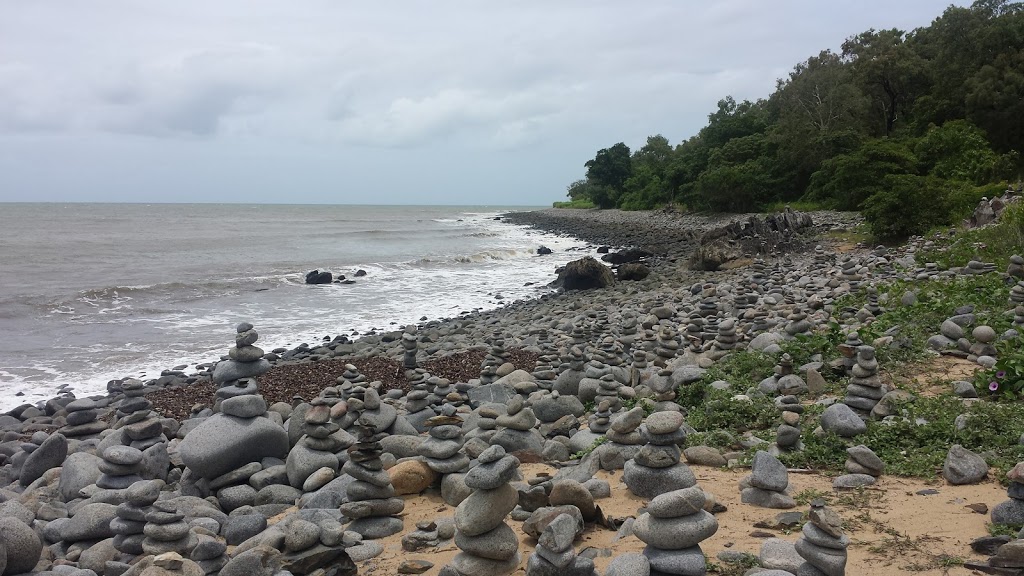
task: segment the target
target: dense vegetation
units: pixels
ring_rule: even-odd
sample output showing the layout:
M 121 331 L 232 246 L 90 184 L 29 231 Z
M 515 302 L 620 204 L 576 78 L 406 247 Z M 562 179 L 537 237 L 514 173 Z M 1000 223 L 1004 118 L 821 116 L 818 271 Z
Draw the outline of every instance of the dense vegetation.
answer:
M 896 29 L 868 31 L 845 40 L 839 53 L 827 50 L 798 64 L 767 99 L 737 102 L 731 97 L 723 98 L 698 134 L 674 146 L 664 136 L 654 135 L 635 152 L 622 142 L 598 151 L 586 164 L 586 177 L 567 186 L 572 201 L 588 201 L 601 208 L 650 209 L 680 202 L 696 210 L 756 211 L 781 202 L 805 201 L 827 208 L 863 211 L 877 237 L 897 237 L 923 232 L 932 226 L 950 223 L 965 215 L 981 197 L 998 193 L 1006 181 L 1018 178 L 1024 163 L 1019 153 L 1024 133 L 1024 4 L 1005 0 L 978 0 L 969 8 L 951 6 L 929 26 L 908 32 Z

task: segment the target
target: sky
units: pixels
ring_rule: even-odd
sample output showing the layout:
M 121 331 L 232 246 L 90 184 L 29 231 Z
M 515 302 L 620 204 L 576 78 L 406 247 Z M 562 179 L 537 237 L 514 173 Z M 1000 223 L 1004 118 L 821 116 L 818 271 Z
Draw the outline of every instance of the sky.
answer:
M 865 0 L 837 2 L 814 0 L 646 0 L 639 2 L 580 0 L 351 2 L 335 0 L 177 0 L 170 2 L 127 0 L 0 0 L 0 201 L 525 205 L 545 205 L 564 198 L 567 185 L 585 174 L 583 165 L 598 150 L 622 141 L 634 149 L 659 132 L 675 144 L 697 133 L 721 97 L 766 98 L 795 64 L 829 47 L 837 51 L 844 38 L 872 28 L 914 28 L 927 25 L 950 4 L 948 0 Z

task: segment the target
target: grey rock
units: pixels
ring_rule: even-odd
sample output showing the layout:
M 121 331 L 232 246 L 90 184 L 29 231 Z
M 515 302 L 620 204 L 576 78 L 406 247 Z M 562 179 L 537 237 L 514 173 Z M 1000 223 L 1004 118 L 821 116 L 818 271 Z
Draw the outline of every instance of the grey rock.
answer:
M 100 475 L 99 465 L 102 459 L 87 452 L 76 452 L 67 457 L 63 463 L 58 489 L 63 501 L 68 502 L 79 497 L 79 491 L 88 486 L 96 483 Z
M 979 482 L 987 476 L 989 467 L 983 458 L 957 444 L 950 447 L 943 466 L 943 477 L 952 484 L 956 485 L 973 484 Z
M 650 576 L 650 564 L 646 556 L 636 553 L 627 553 L 616 556 L 608 565 L 605 572 L 605 576 Z
M 287 432 L 280 426 L 265 418 L 244 419 L 216 413 L 187 434 L 178 447 L 182 461 L 195 473 L 204 478 L 212 479 L 250 462 L 257 462 L 266 457 L 285 458 L 289 449 Z
M 755 487 L 767 490 L 778 492 L 785 490 L 788 486 L 788 474 L 785 466 L 774 456 L 764 451 L 758 451 L 753 458 L 752 471 L 750 478 L 750 484 Z
M 39 561 L 42 551 L 43 544 L 36 532 L 28 525 L 13 517 L 0 517 L 0 535 L 2 535 L 2 547 L 6 552 L 6 567 L 2 574 L 20 574 L 30 572 Z
M 842 403 L 836 403 L 826 408 L 822 414 L 821 419 L 821 425 L 824 430 L 828 432 L 833 432 L 842 437 L 853 437 L 867 431 L 867 426 L 861 418 L 848 406 Z
M 788 541 L 778 538 L 769 538 L 763 542 L 758 556 L 760 564 L 763 568 L 775 570 L 782 570 L 795 574 L 804 560 L 797 552 L 793 542 Z
M 54 433 L 49 436 L 39 447 L 30 454 L 22 466 L 18 482 L 23 486 L 27 486 L 39 478 L 50 469 L 60 466 L 67 456 L 68 450 L 67 438 L 59 433 Z

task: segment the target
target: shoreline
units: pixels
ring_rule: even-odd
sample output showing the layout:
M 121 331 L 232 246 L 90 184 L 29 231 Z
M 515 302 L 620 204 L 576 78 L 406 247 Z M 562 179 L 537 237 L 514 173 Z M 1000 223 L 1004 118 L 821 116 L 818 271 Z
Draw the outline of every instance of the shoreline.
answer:
M 701 235 L 720 226 L 747 220 L 755 214 L 695 214 L 657 211 L 585 210 L 548 208 L 540 210 L 499 213 L 501 222 L 573 239 L 595 247 L 603 246 L 615 251 L 638 247 L 650 248 L 652 255 L 641 260 L 654 271 L 664 267 L 671 274 L 705 278 L 706 272 L 687 270 L 684 263 L 695 248 Z M 386 344 L 398 340 L 404 327 L 392 322 L 390 327 L 371 330 L 360 334 L 339 334 L 268 350 L 267 359 L 276 367 L 336 358 L 364 359 L 382 356 L 397 361 L 397 349 L 388 350 Z M 457 323 L 503 321 L 517 312 L 542 306 L 548 299 L 573 295 L 538 284 L 539 295 L 531 298 L 499 303 L 495 308 L 465 310 L 454 316 L 427 320 L 415 324 L 418 330 L 434 330 Z M 148 393 L 159 389 L 178 388 L 209 380 L 213 367 L 227 356 L 191 363 L 176 362 L 173 367 L 159 368 L 160 376 L 143 379 Z M 808 236 L 819 237 L 822 231 L 854 224 L 858 218 L 854 213 L 814 212 L 814 229 Z M 24 403 L 11 409 L 43 405 L 75 389 L 66 385 L 58 395 Z M 140 377 L 127 375 L 108 381 L 108 392 L 82 396 L 90 398 L 109 397 L 111 384 Z M 461 348 L 446 350 L 450 355 L 482 349 L 482 342 L 467 343 Z M 505 325 L 513 333 L 524 326 Z M 556 280 L 553 269 L 550 279 Z

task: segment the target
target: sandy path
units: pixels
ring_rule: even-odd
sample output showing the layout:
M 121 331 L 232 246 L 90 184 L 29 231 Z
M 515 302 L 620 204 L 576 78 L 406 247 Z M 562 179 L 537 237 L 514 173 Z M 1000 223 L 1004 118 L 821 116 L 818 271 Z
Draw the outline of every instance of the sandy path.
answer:
M 990 508 L 1007 498 L 1005 489 L 993 481 L 973 486 L 952 486 L 936 481 L 885 477 L 874 487 L 858 492 L 833 492 L 830 478 L 816 474 L 790 473 L 790 488 L 793 495 L 811 490 L 832 494 L 833 508 L 846 520 L 851 541 L 847 573 L 883 576 L 906 574 L 965 576 L 973 572 L 958 566 L 945 568 L 946 559 L 984 558 L 972 554 L 968 544 L 972 539 L 987 534 L 986 525 L 989 517 L 966 508 L 967 504 L 984 503 Z M 728 511 L 718 514 L 719 531 L 701 546 L 712 562 L 720 551 L 729 550 L 758 554 L 764 538 L 752 533 L 772 532 L 777 537 L 795 541 L 799 535 L 799 529 L 790 533 L 754 528 L 755 523 L 773 518 L 779 512 L 740 504 L 737 483 L 748 471 L 692 467 L 700 485 L 728 507 Z M 458 551 L 452 542 L 437 549 L 410 553 L 401 550 L 400 534 L 384 540 L 385 551 L 382 555 L 360 564 L 360 574 L 396 574 L 400 562 L 409 559 L 422 559 L 435 563 L 427 575 L 435 575 Z M 632 516 L 644 502 L 627 491 L 619 473 L 600 472 L 598 476 L 611 482 L 613 497 L 597 501 L 608 517 Z M 640 551 L 644 544 L 633 536 L 614 542 L 615 532 L 591 525 L 575 545 L 578 551 L 591 547 L 611 550 L 612 555 Z M 417 522 L 451 515 L 455 512 L 436 495 L 406 496 L 405 525 L 408 533 Z M 520 550 L 522 561 L 518 574 L 525 573 L 526 560 L 535 543 L 523 535 Z M 550 468 L 540 463 L 521 466 L 525 478 Z M 612 556 L 596 558 L 595 564 L 602 575 Z M 937 489 L 938 495 L 917 495 L 917 490 Z M 521 534 L 521 523 L 508 520 L 509 524 Z M 807 511 L 806 505 L 796 510 Z

